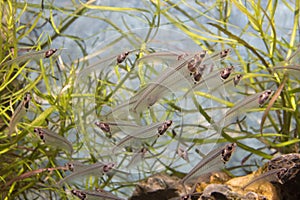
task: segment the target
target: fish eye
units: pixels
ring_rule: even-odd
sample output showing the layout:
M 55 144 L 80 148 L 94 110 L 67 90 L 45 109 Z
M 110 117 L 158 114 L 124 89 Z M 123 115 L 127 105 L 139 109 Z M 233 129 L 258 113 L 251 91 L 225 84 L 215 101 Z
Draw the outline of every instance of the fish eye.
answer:
M 168 120 L 167 123 L 168 127 L 169 126 L 172 124 L 172 120 Z
M 45 52 L 45 58 L 48 58 L 52 56 L 57 50 L 58 49 L 51 49 Z
M 184 197 L 183 195 L 182 200 L 188 200 L 189 198 L 189 196 L 187 195 L 185 196 Z
M 106 172 L 110 171 L 115 165 L 114 163 L 109 163 L 111 164 L 107 164 L 103 166 L 103 171 Z
M 74 190 L 71 190 L 72 195 L 73 194 L 76 194 L 76 190 L 72 189 Z

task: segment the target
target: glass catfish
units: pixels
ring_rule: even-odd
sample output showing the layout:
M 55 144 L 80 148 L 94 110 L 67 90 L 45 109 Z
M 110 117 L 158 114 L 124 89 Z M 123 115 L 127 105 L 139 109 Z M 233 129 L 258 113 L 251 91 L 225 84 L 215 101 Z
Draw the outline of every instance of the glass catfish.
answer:
M 146 108 L 150 107 L 155 103 L 161 98 L 165 96 L 171 91 L 178 91 L 179 88 L 189 87 L 200 80 L 203 75 L 205 70 L 207 71 L 210 68 L 207 66 L 214 66 L 214 61 L 219 60 L 225 58 L 229 54 L 230 50 L 225 50 L 220 53 L 215 54 L 209 57 L 206 51 L 199 52 L 193 55 L 188 55 L 180 57 L 177 62 L 173 62 L 171 67 L 169 67 L 165 70 L 153 81 L 148 84 L 129 101 L 133 104 L 131 110 L 136 113 L 140 113 Z
M 48 129 L 40 128 L 35 128 L 34 131 L 40 138 L 44 143 L 51 146 L 56 148 L 66 150 L 64 151 L 68 152 L 71 156 L 73 152 L 73 147 L 71 143 L 65 138 L 64 137 L 59 135 Z
M 180 183 L 185 184 L 189 183 L 189 182 L 195 178 L 197 178 L 200 176 L 211 172 L 220 171 L 225 165 L 229 160 L 233 152 L 235 151 L 236 145 L 235 143 L 231 143 L 224 146 L 225 147 L 218 148 L 214 150 L 209 153 L 191 170 L 185 177 L 180 180 Z
M 84 77 L 93 70 L 98 70 L 101 65 L 105 67 L 110 66 L 118 65 L 122 63 L 127 59 L 130 54 L 139 50 L 140 49 L 135 49 L 133 50 L 125 51 L 121 53 L 107 57 L 104 58 L 86 67 L 84 70 L 80 71 L 80 72 L 79 76 Z M 103 63 L 107 63 L 107 65 L 105 64 Z
M 142 127 L 136 124 L 131 123 L 127 121 L 118 120 L 116 121 L 99 121 L 95 122 L 95 125 L 100 128 L 103 132 L 109 133 L 111 135 L 116 132 L 117 132 L 121 130 L 126 131 L 135 131 L 141 128 Z
M 106 163 L 101 162 L 97 163 L 84 167 L 81 165 L 73 165 L 74 169 L 73 167 L 73 173 L 65 177 L 65 178 L 58 182 L 58 185 L 61 185 L 66 182 L 68 183 L 73 182 L 81 178 L 88 176 L 102 177 L 103 175 L 108 173 L 114 168 L 115 164 L 115 163 L 110 162 Z M 71 166 L 73 166 L 72 165 L 68 165 Z M 77 166 L 77 170 L 76 168 Z
M 58 49 L 50 49 L 48 50 L 43 50 L 34 52 L 30 52 L 26 54 L 17 57 L 17 58 L 4 62 L 0 64 L 0 67 L 5 66 L 9 66 L 13 64 L 18 64 L 22 62 L 26 62 L 30 60 L 35 60 L 44 58 L 48 58 L 52 56 L 56 53 Z
M 271 96 L 273 93 L 273 91 L 271 90 L 265 90 L 265 91 L 257 93 L 254 94 L 249 96 L 235 104 L 233 107 L 228 110 L 223 118 L 216 123 L 218 129 L 222 127 L 225 127 L 229 125 L 234 122 L 239 115 L 250 109 L 262 107 L 267 101 Z
M 141 147 L 143 148 L 137 150 L 133 155 L 126 167 L 128 169 L 129 169 L 135 166 L 144 159 L 146 154 L 148 151 L 149 150 L 145 147 Z
M 222 86 L 229 82 L 231 80 L 234 85 L 237 85 L 239 80 L 234 81 L 234 80 L 232 77 L 231 79 L 229 78 L 234 70 L 234 66 L 231 65 L 227 67 L 222 69 L 217 69 L 211 72 L 205 76 L 188 90 L 184 96 L 184 97 L 188 95 L 191 91 L 197 91 L 201 89 L 208 88 L 209 91 L 214 91 L 218 89 Z M 240 76 L 236 78 L 237 80 Z
M 87 165 L 82 163 L 78 161 L 73 161 L 66 163 L 65 166 L 67 169 L 73 173 L 74 173 L 85 170 L 91 167 L 91 165 Z M 111 176 L 117 173 L 120 174 L 122 174 L 128 176 L 130 175 L 126 172 L 118 169 L 113 166 L 106 174 L 106 175 Z M 94 164 L 100 165 L 102 163 L 104 165 L 108 164 L 108 163 L 100 161 Z M 95 172 L 91 172 L 91 175 L 93 175 L 94 173 Z M 96 174 L 98 173 L 96 170 L 95 174 Z M 114 163 L 110 163 L 113 165 L 114 165 Z
M 166 96 L 171 92 L 177 92 L 181 88 L 187 87 L 188 88 L 194 87 L 198 85 L 202 85 L 203 81 L 200 83 L 201 77 L 205 77 L 209 70 L 214 66 L 216 61 L 224 59 L 230 54 L 231 50 L 227 49 L 209 56 L 205 50 L 196 54 L 190 55 L 186 54 L 182 55 L 166 53 L 152 53 L 138 60 L 148 60 L 149 56 L 152 59 L 156 57 L 161 55 L 170 54 L 173 59 L 176 57 L 175 61 L 171 62 L 171 66 L 162 72 L 160 76 L 143 87 L 132 97 L 127 101 L 115 107 L 109 112 L 100 118 L 104 121 L 109 121 L 113 119 L 117 119 L 121 120 L 128 119 L 128 116 L 133 116 L 133 118 L 137 118 L 137 115 L 154 104 L 160 99 Z M 221 71 L 217 71 L 217 75 L 215 73 L 206 80 L 212 80 L 213 83 L 220 73 L 220 77 L 227 78 L 230 74 L 232 68 L 233 71 L 233 68 L 227 67 Z M 197 76 L 198 80 L 194 80 Z M 223 84 L 222 80 L 219 84 Z
M 253 184 L 257 184 L 261 182 L 261 181 L 278 182 L 282 184 L 283 184 L 281 180 L 281 176 L 283 176 L 288 170 L 285 168 L 281 168 L 277 169 L 272 169 L 254 178 L 242 187 L 242 191 L 243 190 Z
M 147 139 L 156 138 L 164 134 L 167 130 L 172 124 L 172 120 L 166 120 L 166 121 L 158 123 L 154 123 L 150 125 L 146 126 L 142 126 L 138 129 L 132 133 L 128 133 L 129 135 L 125 137 L 120 141 L 119 141 L 113 149 L 113 152 L 117 151 L 115 150 L 122 147 L 125 145 L 126 145 L 131 142 L 136 142 L 141 144 L 143 141 L 141 140 Z
M 17 107 L 14 111 L 14 112 L 11 118 L 9 125 L 9 131 L 8 135 L 11 136 L 11 134 L 15 131 L 17 123 L 22 119 L 28 110 L 29 108 L 29 103 L 31 99 L 31 97 L 30 93 L 27 93 L 22 101 Z

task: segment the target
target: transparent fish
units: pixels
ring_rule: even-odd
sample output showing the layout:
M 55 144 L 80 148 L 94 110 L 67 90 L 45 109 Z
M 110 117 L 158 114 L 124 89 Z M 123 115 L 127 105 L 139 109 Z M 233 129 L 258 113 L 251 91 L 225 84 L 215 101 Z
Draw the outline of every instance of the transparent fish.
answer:
M 76 170 L 77 169 L 73 169 L 74 172 L 66 177 L 58 183 L 60 185 L 66 182 L 72 182 L 81 178 L 88 176 L 102 177 L 105 173 L 106 174 L 112 170 L 115 165 L 115 164 L 110 162 L 106 163 L 99 162 L 101 163 L 96 163 L 85 167 L 78 165 L 76 166 L 80 166 L 80 169 Z M 74 165 L 73 166 L 74 168 Z
M 231 50 L 232 49 L 226 49 L 222 51 L 211 55 L 212 56 L 208 56 L 207 52 L 205 51 L 199 54 L 196 54 L 191 62 L 188 63 L 188 68 L 193 79 L 196 85 L 203 81 L 200 81 L 209 74 L 211 74 L 211 72 L 205 73 L 205 69 L 207 72 L 209 68 L 213 69 L 216 62 L 220 60 L 224 59 L 230 54 Z M 223 69 L 220 71 L 220 76 L 223 80 L 227 79 L 233 69 L 232 67 L 228 67 Z M 208 82 L 210 78 L 206 78 Z
M 127 136 L 124 138 L 113 147 L 112 152 L 115 153 L 120 149 L 127 147 L 133 147 L 138 148 L 143 146 L 143 144 L 151 142 L 156 140 L 160 135 L 159 136 L 158 134 L 151 137 L 143 138 L 138 138 L 131 136 Z
M 218 69 L 211 72 L 202 78 L 202 80 L 198 82 L 190 89 L 187 92 L 184 96 L 185 97 L 188 93 L 192 91 L 199 90 L 204 87 L 206 87 L 211 91 L 213 91 L 219 89 L 219 88 L 227 83 L 226 81 L 234 70 L 234 66 L 229 66 L 227 67 L 222 69 Z M 235 81 L 231 79 L 234 84 L 237 85 L 239 80 L 238 81 L 238 76 Z
M 83 69 L 85 70 L 80 71 L 79 76 L 84 77 L 85 77 L 87 73 L 90 73 L 92 69 L 98 70 L 100 65 L 107 62 L 109 63 L 104 67 L 118 65 L 125 61 L 129 55 L 130 54 L 139 50 L 140 49 L 133 49 L 135 50 L 126 51 L 120 54 L 113 55 L 102 59 L 97 62 L 94 63 L 90 65 L 85 68 Z
M 251 95 L 247 97 L 241 101 L 235 104 L 235 106 L 229 109 L 226 113 L 223 119 L 220 120 L 217 124 L 218 127 L 225 127 L 234 122 L 239 115 L 250 109 L 257 108 L 263 106 L 273 93 L 273 91 L 271 90 L 265 90 L 265 91 Z
M 45 58 L 49 58 L 50 57 L 57 52 L 57 49 L 50 49 L 46 51 L 44 55 Z
M 126 136 L 113 147 L 112 152 L 115 153 L 119 150 L 126 147 L 137 147 L 137 148 L 142 146 L 142 145 L 148 141 L 158 138 L 158 136 L 150 137 L 145 139 L 144 137 L 144 139 L 138 138 L 131 136 Z
M 57 51 L 57 49 L 51 49 L 47 50 L 44 50 L 40 51 L 32 52 L 19 56 L 16 58 L 5 62 L 1 64 L 0 63 L 0 67 L 4 66 L 8 66 L 14 64 L 18 64 L 22 62 L 25 62 L 29 60 L 36 59 L 48 58 L 55 54 Z
M 149 107 L 156 103 L 159 99 L 167 95 L 172 91 L 178 91 L 178 88 L 182 88 L 195 83 L 191 75 L 191 70 L 189 70 L 187 66 L 196 55 L 193 55 L 189 55 L 183 56 L 175 62 L 168 68 L 161 73 L 162 75 L 156 78 L 153 82 L 148 84 L 144 87 L 139 90 L 135 95 L 126 102 L 115 107 L 109 112 L 101 118 L 102 120 L 121 119 L 127 119 L 129 115 L 142 112 L 144 109 Z M 206 59 L 202 59 L 204 63 L 212 63 L 223 58 L 225 58 L 224 53 L 216 53 Z M 197 68 L 202 63 L 199 61 L 195 64 L 194 68 Z M 226 56 L 230 54 L 230 50 L 225 50 L 221 52 L 227 52 Z M 198 53 L 199 54 L 204 54 L 205 51 Z M 175 57 L 179 57 L 176 53 Z
M 130 132 L 126 131 L 126 133 L 124 130 L 124 133 L 130 136 L 137 138 L 150 138 L 154 136 L 161 135 L 163 135 L 172 124 L 172 120 L 165 120 L 167 121 L 154 123 L 146 126 L 140 126 L 134 127 L 131 129 L 127 129 L 132 131 Z
M 149 150 L 145 147 L 142 147 L 142 148 L 135 152 L 131 159 L 126 167 L 127 168 L 129 169 L 133 167 L 134 166 L 135 166 L 144 159 L 146 154 L 148 151 Z
M 125 146 L 129 144 L 127 143 L 131 143 L 131 146 L 140 146 L 144 141 L 142 140 L 146 139 L 146 140 L 150 139 L 157 138 L 165 133 L 170 126 L 171 126 L 172 122 L 171 120 L 167 120 L 167 121 L 160 123 L 156 123 L 146 126 L 142 126 L 136 131 L 132 133 L 128 133 L 126 134 L 131 134 L 124 138 L 113 148 L 113 152 L 117 151 L 115 150 L 117 149 Z
M 188 162 L 190 162 L 189 159 L 187 149 L 183 149 L 183 148 L 179 146 L 177 149 L 177 152 L 175 153 L 179 154 L 177 155 Z
M 35 127 L 34 132 L 39 135 L 40 139 L 46 144 L 56 148 L 65 150 L 66 151 L 71 154 L 73 153 L 73 149 L 72 145 L 68 140 L 61 136 L 47 129 L 40 128 L 36 128 Z
M 194 72 L 196 74 L 203 73 L 204 67 L 201 65 L 207 54 L 207 52 L 205 51 L 201 52 L 199 54 L 195 54 L 193 58 L 188 63 L 187 67 L 190 73 L 191 76 Z M 195 74 L 194 77 L 195 79 Z
M 65 164 L 65 165 L 68 169 L 69 170 L 73 172 L 77 172 L 80 171 L 85 170 L 90 167 L 90 165 L 86 165 L 80 162 L 76 161 L 72 161 Z M 120 169 L 113 168 L 105 174 L 108 176 L 111 176 L 117 173 L 119 174 L 123 174 L 124 175 L 129 176 L 129 174 L 127 172 L 119 170 Z M 101 162 L 97 162 L 97 164 L 103 163 L 101 164 L 105 165 L 108 163 Z
M 205 69 L 210 65 L 214 66 L 214 62 L 221 60 L 225 58 L 230 54 L 231 50 L 232 49 L 225 49 L 218 53 L 214 54 L 210 56 L 207 56 L 207 52 L 205 51 L 201 54 L 195 55 L 194 60 L 188 64 L 188 69 L 189 69 L 194 80 L 194 84 L 197 84 L 202 78 L 204 74 Z M 222 72 L 221 70 L 221 76 L 222 78 L 226 79 L 226 73 L 225 71 Z M 222 74 L 223 72 L 225 73 L 223 74 Z
M 95 125 L 99 127 L 102 131 L 106 132 L 111 133 L 110 124 L 103 122 L 95 122 Z
M 203 84 L 207 85 L 208 88 L 216 88 L 224 84 L 225 80 L 227 80 L 230 76 L 231 74 L 234 70 L 234 65 L 233 67 L 232 65 L 225 68 L 218 70 L 216 70 L 210 73 L 206 76 L 195 86 L 196 89 L 199 85 Z
M 83 164 L 83 163 L 76 161 L 71 161 L 73 162 L 69 162 L 64 165 L 69 169 L 67 170 L 69 170 L 73 172 L 79 171 L 84 169 L 88 166 Z
M 243 76 L 244 75 L 238 74 L 235 76 L 234 77 L 232 80 L 234 84 L 234 86 L 238 85 Z
M 214 87 L 208 87 L 210 92 L 210 93 L 217 92 L 218 92 L 219 95 L 223 97 L 223 99 L 225 99 L 227 98 L 223 95 L 226 94 L 230 94 L 232 92 L 236 92 L 234 88 L 236 88 L 239 84 L 243 77 L 243 75 L 239 74 L 235 74 L 237 75 L 230 75 L 230 77 L 222 82 L 218 82 L 220 83 L 218 84 L 211 85 Z
M 97 189 L 96 191 L 78 190 L 73 189 L 72 191 L 71 189 L 71 193 L 79 198 L 79 199 L 84 200 L 126 200 L 118 197 L 109 192 L 105 191 L 101 189 Z
M 223 147 L 214 150 L 208 154 L 181 180 L 180 179 L 180 183 L 184 184 L 195 178 L 197 178 L 201 175 L 203 175 L 212 172 L 218 171 L 222 169 L 229 160 L 236 147 L 236 143 L 230 143 L 232 144 L 228 144 Z
M 158 127 L 158 133 L 159 135 L 163 135 L 172 124 L 173 123 L 172 120 L 169 120 L 165 121 L 162 125 Z
M 116 59 L 117 63 L 117 64 L 121 64 L 123 61 L 124 63 L 124 61 L 128 56 L 129 54 L 137 50 L 133 50 L 131 51 L 127 51 L 122 53 L 118 55 Z
M 129 122 L 127 121 L 123 121 L 119 120 L 115 122 L 111 121 L 111 122 L 106 121 L 106 122 L 97 121 L 99 122 L 95 122 L 96 127 L 97 126 L 104 132 L 112 134 L 112 129 L 116 130 L 114 131 L 120 130 L 124 130 L 124 129 L 132 127 L 133 130 L 136 129 L 140 128 L 140 126 Z
M 177 79 L 177 83 L 189 76 L 189 73 L 186 67 L 188 63 L 193 56 L 189 56 L 189 58 L 185 59 L 183 59 L 175 63 L 176 67 L 170 67 L 163 71 L 160 76 L 153 81 L 153 83 L 149 83 L 144 89 L 143 92 L 140 92 L 133 97 L 133 99 L 137 99 L 132 109 L 133 111 L 138 113 L 142 111 L 146 108 L 154 104 L 157 100 L 156 94 L 157 96 L 157 91 L 161 91 L 161 89 L 165 90 L 170 84 L 168 83 L 173 82 Z
M 181 54 L 173 52 L 152 52 L 154 53 L 149 53 L 149 54 L 142 57 L 143 58 L 138 59 L 137 64 L 138 65 L 145 62 L 150 63 L 157 63 L 155 62 L 162 63 L 166 61 L 166 60 L 168 61 L 175 62 L 187 56 L 187 54 Z
M 219 59 L 227 57 L 220 53 L 215 54 L 209 57 L 206 52 L 207 51 L 203 51 L 192 55 L 188 55 L 182 57 L 170 67 L 163 71 L 159 77 L 158 77 L 152 82 L 147 85 L 143 91 L 137 94 L 132 98 L 137 99 L 132 108 L 132 111 L 138 113 L 142 112 L 146 108 L 151 106 L 155 103 L 161 98 L 166 95 L 171 91 L 178 91 L 178 89 L 183 87 L 188 86 L 200 80 L 205 71 L 208 67 L 208 63 L 212 63 Z M 229 54 L 229 50 L 223 51 Z
M 288 170 L 285 168 L 281 168 L 277 169 L 273 169 L 266 172 L 253 179 L 245 185 L 242 187 L 242 191 L 243 190 L 253 184 L 257 184 L 261 182 L 262 181 L 274 182 L 278 182 L 282 184 L 281 179 L 280 177 L 284 175 Z
M 13 114 L 10 121 L 9 126 L 9 131 L 8 135 L 11 136 L 11 135 L 15 130 L 17 123 L 23 118 L 26 113 L 26 112 L 29 108 L 29 103 L 31 99 L 31 97 L 30 93 L 26 93 L 24 98 L 22 102 L 18 105 Z
M 131 113 L 136 113 L 138 114 L 145 110 L 146 108 L 150 108 L 152 106 L 160 99 L 165 96 L 166 96 L 172 92 L 171 88 L 166 85 L 153 83 L 148 83 L 143 91 L 138 93 L 132 97 L 136 99 L 130 99 L 130 102 L 132 102 L 132 104 L 129 108 Z M 151 88 L 156 88 L 154 89 L 151 92 Z M 149 92 L 148 94 L 146 93 Z
M 123 120 L 127 120 L 129 116 L 131 113 L 129 112 L 132 108 L 136 102 L 138 100 L 134 99 L 130 99 L 129 101 L 123 103 L 116 106 L 109 112 L 102 116 L 101 115 L 101 120 L 104 121 Z

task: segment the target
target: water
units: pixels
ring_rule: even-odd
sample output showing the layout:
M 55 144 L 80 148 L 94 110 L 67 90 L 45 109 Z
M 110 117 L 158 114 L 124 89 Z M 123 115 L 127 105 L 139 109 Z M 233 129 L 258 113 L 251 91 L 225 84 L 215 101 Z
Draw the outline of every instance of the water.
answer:
M 83 38 L 83 41 L 77 41 L 70 37 L 57 37 L 51 44 L 51 48 L 66 48 L 61 54 L 62 60 L 68 64 L 79 61 L 79 68 L 77 72 L 76 87 L 74 92 L 73 107 L 77 128 L 70 131 L 71 137 L 79 136 L 79 143 L 83 143 L 83 148 L 72 158 L 89 158 L 91 151 L 97 160 L 113 161 L 117 163 L 125 163 L 118 166 L 120 170 L 125 170 L 126 165 L 130 160 L 130 153 L 123 155 L 110 155 L 113 145 L 125 135 L 127 130 L 115 136 L 114 140 L 101 135 L 101 131 L 95 127 L 94 123 L 116 106 L 128 101 L 142 87 L 158 76 L 167 67 L 159 63 L 148 62 L 149 66 L 136 66 L 129 72 L 116 66 L 116 56 L 126 51 L 141 48 L 164 52 L 188 53 L 201 51 L 199 37 L 193 40 L 182 33 L 175 25 L 171 25 L 168 19 L 162 15 L 159 30 L 154 29 L 148 40 L 144 41 L 149 30 L 149 27 L 143 15 L 132 12 L 124 13 L 106 11 L 100 12 L 92 9 L 74 22 L 63 34 Z M 187 92 L 173 89 L 165 100 L 161 100 L 152 106 L 150 111 L 145 112 L 142 117 L 134 115 L 126 108 L 119 113 L 114 113 L 114 118 L 126 117 L 130 122 L 144 125 L 169 119 L 173 121 L 173 126 L 182 125 L 175 131 L 188 139 L 205 139 L 216 132 L 210 127 L 210 123 L 198 112 L 197 107 L 190 97 L 174 102 L 182 109 L 176 110 L 168 104 L 168 100 L 175 100 Z M 192 146 L 192 142 L 181 141 L 181 137 L 173 138 L 170 133 L 160 138 L 150 151 L 154 154 L 159 154 L 160 163 L 154 158 L 145 159 L 139 166 L 131 170 L 133 175 L 132 180 L 145 177 L 164 169 L 163 163 L 170 164 L 181 172 L 187 172 L 195 166 L 201 158 L 195 149 L 199 150 L 205 155 L 218 146 L 217 141 L 220 137 L 219 133 L 212 138 L 216 139 L 208 144 L 199 144 Z M 212 10 L 206 15 L 200 15 L 206 8 L 199 8 L 195 2 L 179 3 L 189 14 L 197 19 L 193 22 L 189 21 L 183 14 L 174 8 L 170 8 L 169 12 L 178 17 L 178 21 L 183 21 L 191 29 L 197 27 L 197 23 L 204 24 L 209 30 L 216 31 L 206 23 L 211 21 L 210 16 L 217 16 L 218 10 Z M 195 96 L 196 100 L 215 120 L 226 114 L 226 107 L 218 102 L 201 96 Z M 281 28 L 278 34 L 283 38 L 287 37 L 285 33 L 290 31 L 292 20 L 281 20 L 283 15 L 286 19 L 286 8 L 281 4 L 284 8 L 275 14 L 275 20 Z M 237 27 L 231 28 L 233 33 L 238 35 L 243 32 L 238 27 L 244 27 L 248 20 L 234 7 L 229 22 Z M 150 6 L 147 1 L 118 1 L 117 6 L 149 9 Z M 243 39 L 261 49 L 266 49 L 260 39 L 256 39 L 249 34 L 255 31 L 249 27 L 248 34 L 244 34 Z M 237 148 L 228 166 L 239 165 L 245 152 Z M 190 163 L 176 156 L 176 149 L 180 145 L 188 149 Z M 41 31 L 32 36 L 32 41 L 36 41 L 39 34 L 50 35 L 55 34 L 48 23 Z M 222 95 L 217 97 L 233 102 L 244 95 L 227 94 L 226 90 L 222 90 Z M 257 114 L 253 117 L 250 113 L 246 118 L 249 130 L 259 124 Z M 98 105 L 102 98 L 117 89 L 118 91 L 111 96 L 113 100 L 110 105 Z M 242 140 L 242 142 L 254 148 L 262 148 L 263 144 L 255 139 Z M 74 9 L 71 1 L 58 2 L 54 1 L 54 5 Z M 111 86 L 106 88 L 106 91 L 99 90 L 99 80 L 108 81 Z M 119 33 L 104 20 L 109 18 L 119 29 L 123 30 L 124 35 Z M 247 58 L 249 54 L 244 47 L 238 46 L 241 56 Z M 57 81 L 57 88 L 53 88 L 53 93 L 57 95 L 62 88 L 61 82 Z M 125 63 L 130 64 L 129 60 L 133 62 L 136 57 L 136 52 L 132 52 Z M 111 5 L 112 1 L 96 1 L 96 5 Z M 56 22 L 58 25 L 60 17 L 65 17 L 63 13 L 57 12 Z M 128 77 L 118 90 L 118 84 L 126 75 Z M 200 35 L 210 37 L 209 32 L 202 31 Z M 221 50 L 221 44 L 217 44 L 214 50 Z M 236 55 L 231 55 L 230 60 L 237 60 Z M 120 39 L 110 47 L 109 44 L 116 39 Z M 251 161 L 258 160 L 259 156 L 253 156 Z M 145 16 L 152 18 L 150 13 L 144 12 Z M 169 60 L 162 61 L 167 64 L 172 65 Z M 234 174 L 242 174 L 241 169 Z M 26 38 L 21 42 L 30 42 Z M 167 3 L 160 5 L 167 8 Z M 215 67 L 221 68 L 220 62 Z M 83 52 L 78 43 L 84 47 Z M 51 14 L 45 10 L 46 16 Z M 175 111 L 165 112 L 173 108 Z M 195 28 L 194 33 L 200 32 Z M 54 74 L 60 74 L 56 70 Z M 207 7 L 211 6 L 208 1 Z M 229 133 L 234 137 L 234 133 Z M 251 66 L 255 69 L 256 65 Z M 196 127 L 200 125 L 205 127 Z

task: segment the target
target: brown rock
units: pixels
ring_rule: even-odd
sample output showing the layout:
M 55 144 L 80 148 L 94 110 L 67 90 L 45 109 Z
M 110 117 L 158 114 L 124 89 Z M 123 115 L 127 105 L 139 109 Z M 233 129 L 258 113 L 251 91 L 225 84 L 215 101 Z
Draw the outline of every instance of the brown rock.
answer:
M 193 200 L 199 199 L 202 200 L 281 200 L 296 200 L 300 199 L 300 154 L 293 153 L 279 156 L 269 161 L 265 166 L 251 174 L 241 177 L 231 178 L 225 173 L 214 173 L 210 175 L 200 177 L 197 181 L 197 185 L 193 194 L 187 196 Z M 136 189 L 130 200 L 152 200 L 156 199 L 163 200 L 169 200 L 167 199 L 177 200 L 188 199 L 182 197 L 186 196 L 186 192 L 191 192 L 193 185 L 188 185 L 184 187 L 179 182 L 179 178 L 163 174 L 157 174 L 137 184 Z M 268 172 L 279 171 L 275 169 L 280 169 L 280 173 L 272 173 L 273 179 L 265 179 L 263 178 L 244 188 L 245 185 L 257 177 L 265 177 L 262 175 L 271 174 Z M 281 169 L 285 169 L 282 172 Z
M 157 199 L 162 200 L 166 200 L 170 199 L 174 197 L 179 197 L 182 192 L 183 194 L 184 189 L 182 185 L 178 183 L 180 179 L 176 177 L 167 175 L 165 174 L 156 174 L 141 182 L 137 184 L 136 188 L 133 194 L 129 199 L 130 200 L 152 200 Z

